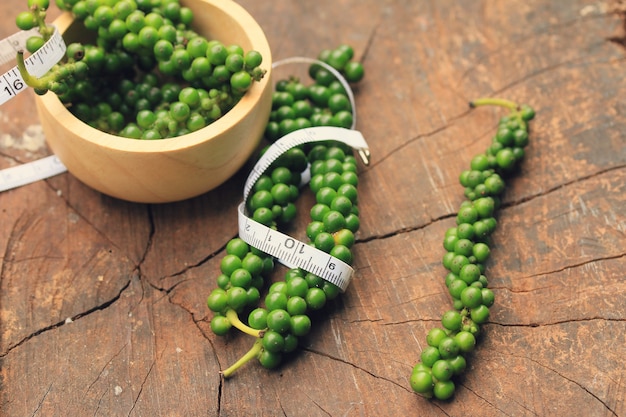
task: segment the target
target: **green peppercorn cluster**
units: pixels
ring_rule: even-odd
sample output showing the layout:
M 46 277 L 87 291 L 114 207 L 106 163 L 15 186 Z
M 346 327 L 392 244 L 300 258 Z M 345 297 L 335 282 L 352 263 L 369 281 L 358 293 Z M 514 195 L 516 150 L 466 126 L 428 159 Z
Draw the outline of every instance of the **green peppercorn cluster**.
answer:
M 221 273 L 217 279 L 218 288 L 212 291 L 207 300 L 207 305 L 214 315 L 211 321 L 211 328 L 216 335 L 225 335 L 233 326 L 257 339 L 249 353 L 222 373 L 228 377 L 244 363 L 255 357 L 265 368 L 274 368 L 281 363 L 283 355 L 295 351 L 299 338 L 307 335 L 311 327 L 310 312 L 322 309 L 328 301 L 337 297 L 341 291 L 338 287 L 316 275 L 297 268 L 287 270 L 283 280 L 275 282 L 270 286 L 262 307 L 257 306 L 260 290 L 273 267 L 272 258 L 237 237 L 227 243 L 226 254 L 221 263 Z M 301 147 L 292 148 L 273 163 L 269 173 L 261 176 L 254 185 L 253 192 L 246 205 L 254 220 L 272 228 L 277 228 L 293 220 L 296 214 L 295 201 L 299 194 L 299 189 L 295 184 L 299 183 L 303 168 L 310 162 L 311 180 L 308 187 L 316 196 L 316 203 L 310 210 L 311 221 L 305 230 L 311 245 L 349 264 L 354 260 L 351 249 L 355 241 L 355 234 L 360 225 L 358 216 L 357 195 L 358 176 L 356 160 L 345 147 L 337 143 L 315 145 L 305 152 Z M 240 317 L 248 313 L 247 324 L 241 322 Z
M 276 90 L 273 94 L 272 111 L 265 132 L 265 138 L 271 142 L 295 130 L 315 126 L 331 126 L 351 128 L 354 120 L 352 105 L 342 84 L 328 68 L 318 64 L 309 66 L 310 85 L 306 85 L 303 81 L 295 77 L 282 80 L 276 84 Z M 344 44 L 334 49 L 322 50 L 317 59 L 339 72 L 348 83 L 357 83 L 363 78 L 364 72 L 363 65 L 359 62 L 353 60 L 354 52 L 352 47 Z
M 474 350 L 481 325 L 487 322 L 495 298 L 492 290 L 488 288 L 485 266 L 490 254 L 490 237 L 497 225 L 495 214 L 500 205 L 501 197 L 505 189 L 505 178 L 512 173 L 524 157 L 524 148 L 528 143 L 528 123 L 534 116 L 534 110 L 526 105 L 521 106 L 505 100 L 495 99 L 480 99 L 472 102 L 472 106 L 495 104 L 511 109 L 510 113 L 500 119 L 498 130 L 489 148 L 484 153 L 477 155 L 471 160 L 470 169 L 463 171 L 459 179 L 465 190 L 466 200 L 462 203 L 456 217 L 456 226 L 446 230 L 443 243 L 446 252 L 443 258 L 443 265 L 449 271 L 445 278 L 445 283 L 453 302 L 453 308 L 443 314 L 440 327 L 432 328 L 427 335 L 427 346 L 421 351 L 420 360 L 413 368 L 410 380 L 412 390 L 426 397 L 446 400 L 453 396 L 455 389 L 454 377 L 463 373 L 467 365 L 466 356 Z
M 340 288 L 316 275 L 298 268 L 287 269 L 284 279 L 271 283 L 261 306 L 259 291 L 268 281 L 273 268 L 272 258 L 237 237 L 228 242 L 217 281 L 218 287 L 207 297 L 207 306 L 213 313 L 211 328 L 216 335 L 225 335 L 234 327 L 255 338 L 252 348 L 236 362 L 221 373 L 227 378 L 246 362 L 256 358 L 265 368 L 275 368 L 282 362 L 283 356 L 296 350 L 299 338 L 306 336 L 311 328 L 311 312 L 318 311 L 340 294 Z M 310 221 L 306 229 L 309 244 L 350 265 L 353 261 L 352 248 L 355 242 L 355 234 L 360 227 L 357 192 L 358 180 L 356 159 L 347 145 L 335 140 L 319 143 L 301 145 L 290 149 L 281 155 L 256 182 L 246 203 L 246 208 L 252 219 L 273 229 L 285 228 L 296 216 L 296 201 L 300 194 L 300 186 L 303 173 L 308 169 L 310 174 L 309 189 L 317 201 L 310 209 Z M 241 318 L 247 316 L 246 324 Z
M 81 42 L 68 45 L 66 59 L 39 80 L 25 73 L 22 62 L 21 69 L 26 81 L 39 95 L 51 90 L 80 119 L 98 129 L 113 134 L 136 139 L 158 139 L 178 136 L 201 129 L 219 118 L 233 107 L 250 88 L 254 82 L 262 79 L 266 71 L 261 68 L 262 56 L 255 50 L 245 52 L 240 45 L 226 45 L 215 39 L 209 40 L 192 29 L 193 12 L 175 0 L 57 0 L 58 7 L 71 13 L 95 36 L 92 43 Z M 19 14 L 15 22 L 20 29 L 27 30 L 38 26 L 42 35 L 29 38 L 27 48 L 31 53 L 40 48 L 53 31 L 45 22 L 45 11 L 49 4 L 48 0 L 29 0 L 29 10 Z M 18 62 L 24 57 L 19 53 Z

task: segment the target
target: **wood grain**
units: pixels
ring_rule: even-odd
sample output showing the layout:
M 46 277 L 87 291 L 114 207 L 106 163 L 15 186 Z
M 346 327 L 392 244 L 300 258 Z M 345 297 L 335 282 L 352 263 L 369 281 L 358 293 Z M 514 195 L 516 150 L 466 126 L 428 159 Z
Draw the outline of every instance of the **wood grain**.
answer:
M 0 414 L 8 416 L 475 416 L 626 416 L 624 362 L 626 351 L 626 314 L 624 266 L 626 240 L 626 108 L 622 93 L 626 87 L 622 15 L 612 12 L 613 3 L 539 0 L 523 1 L 320 0 L 316 2 L 239 0 L 264 28 L 276 60 L 296 55 L 314 57 L 323 49 L 349 42 L 366 69 L 366 77 L 356 90 L 358 127 L 371 146 L 372 164 L 360 174 L 361 227 L 355 249 L 356 276 L 347 292 L 314 317 L 314 326 L 298 354 L 277 370 L 268 372 L 252 361 L 226 382 L 218 374 L 251 347 L 251 337 L 235 334 L 220 338 L 211 334 L 205 298 L 214 287 L 225 243 L 237 234 L 236 211 L 250 163 L 223 186 L 203 196 L 179 203 L 150 205 L 128 203 L 98 194 L 67 174 L 0 194 Z M 467 101 L 482 96 L 497 96 L 531 104 L 538 113 L 531 125 L 531 143 L 519 174 L 509 181 L 486 273 L 497 300 L 452 402 L 429 401 L 413 394 L 407 381 L 429 331 L 451 305 L 444 283 L 442 239 L 464 197 L 457 175 L 489 144 L 502 111 L 495 108 L 468 109 Z M 28 92 L 0 108 L 0 169 L 47 155 L 32 115 L 33 95 Z M 11 0 L 0 4 L 0 35 L 11 34 L 12 16 L 24 2 Z M 306 194 L 298 204 L 305 214 L 312 201 Z M 303 216 L 292 233 L 302 236 Z

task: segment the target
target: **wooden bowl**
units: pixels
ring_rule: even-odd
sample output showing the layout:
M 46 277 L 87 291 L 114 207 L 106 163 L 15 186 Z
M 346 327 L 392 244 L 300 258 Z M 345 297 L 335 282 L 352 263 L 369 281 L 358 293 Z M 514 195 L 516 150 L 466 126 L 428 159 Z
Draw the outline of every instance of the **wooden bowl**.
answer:
M 155 203 L 178 201 L 197 196 L 213 189 L 223 183 L 240 169 L 255 150 L 260 141 L 271 110 L 271 52 L 264 32 L 246 10 L 231 0 L 182 0 L 182 4 L 194 11 L 194 29 L 209 39 L 216 39 L 226 44 L 238 44 L 246 51 L 254 49 L 263 55 L 262 67 L 267 70 L 266 76 L 249 90 L 236 106 L 216 121 L 201 130 L 175 138 L 156 140 L 141 140 L 125 138 L 105 133 L 89 126 L 71 114 L 53 92 L 36 97 L 36 106 L 48 145 L 74 176 L 91 187 L 107 195 L 134 202 Z M 64 13 L 54 22 L 68 44 L 76 39 L 85 39 L 86 31 L 81 22 L 75 22 L 69 13 Z

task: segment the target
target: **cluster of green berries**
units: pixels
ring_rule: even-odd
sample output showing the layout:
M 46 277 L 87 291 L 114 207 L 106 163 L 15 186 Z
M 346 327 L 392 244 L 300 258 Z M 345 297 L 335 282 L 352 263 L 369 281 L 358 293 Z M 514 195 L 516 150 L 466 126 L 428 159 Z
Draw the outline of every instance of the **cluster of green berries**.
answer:
M 245 356 L 223 372 L 227 378 L 244 363 L 255 357 L 265 368 L 274 368 L 281 363 L 283 355 L 295 351 L 299 338 L 307 335 L 311 327 L 310 312 L 319 310 L 340 294 L 340 288 L 314 274 L 298 268 L 287 269 L 283 280 L 272 283 L 261 307 L 257 306 L 259 290 L 271 271 L 271 258 L 235 237 L 227 245 L 226 254 L 221 263 L 221 273 L 217 279 L 218 288 L 212 291 L 207 300 L 207 305 L 214 315 L 211 321 L 212 331 L 218 335 L 226 334 L 232 326 L 257 338 L 253 346 Z M 310 211 L 311 220 L 306 229 L 309 244 L 349 264 L 353 261 L 352 249 L 359 226 L 357 192 L 358 181 L 356 160 L 347 148 L 338 143 L 332 142 L 308 147 L 293 147 L 275 161 L 269 169 L 269 173 L 260 176 L 246 205 L 254 220 L 275 229 L 285 225 L 296 217 L 295 201 L 299 195 L 298 186 L 303 171 L 310 164 L 311 179 L 308 187 L 317 199 Z M 239 318 L 248 313 L 247 324 Z
M 221 261 L 220 268 L 221 273 L 217 279 L 218 288 L 212 291 L 207 300 L 207 305 L 215 314 L 211 322 L 211 328 L 214 333 L 220 335 L 226 334 L 232 326 L 231 318 L 228 317 L 229 313 L 239 315 L 256 306 L 261 298 L 261 292 L 264 288 L 266 279 L 274 269 L 274 261 L 270 256 L 253 248 L 241 239 L 235 238 L 228 242 L 226 249 L 226 254 Z
M 49 5 L 49 0 L 28 0 L 27 3 L 28 7 L 28 11 L 19 12 L 16 18 L 16 24 L 19 29 L 24 30 L 29 30 L 35 28 L 39 30 L 39 35 L 34 35 L 29 37 L 26 42 L 26 48 L 29 52 L 33 53 L 42 47 L 47 39 L 53 34 L 54 28 L 45 24 L 46 15 L 46 11 Z
M 504 178 L 513 172 L 524 156 L 524 148 L 528 143 L 528 123 L 534 116 L 534 110 L 526 105 L 521 106 L 501 99 L 482 99 L 471 102 L 472 106 L 495 104 L 510 108 L 511 112 L 500 119 L 496 135 L 487 151 L 471 159 L 470 169 L 461 172 L 459 180 L 465 191 L 466 200 L 461 204 L 456 217 L 456 226 L 448 229 L 445 234 L 443 244 L 446 251 L 442 262 L 448 272 L 445 278 L 445 283 L 453 302 L 453 308 L 443 314 L 440 327 L 432 328 L 427 335 L 427 346 L 421 351 L 420 360 L 413 368 L 410 380 L 412 390 L 426 397 L 446 400 L 453 396 L 455 389 L 454 377 L 463 373 L 467 366 L 466 355 L 474 350 L 481 325 L 487 322 L 495 298 L 493 291 L 489 289 L 485 269 L 486 262 L 490 255 L 490 236 L 496 228 L 495 212 L 500 206 L 501 196 L 505 188 Z
M 301 80 L 295 77 L 279 81 L 273 94 L 272 107 L 270 118 L 265 131 L 265 138 L 271 142 L 295 130 L 315 126 L 331 126 L 351 128 L 354 120 L 352 105 L 343 85 L 330 70 L 319 64 L 309 66 L 310 83 L 306 84 Z M 361 63 L 353 60 L 354 56 L 353 48 L 348 45 L 342 45 L 336 48 L 324 50 L 319 55 L 317 59 L 339 72 L 348 83 L 357 83 L 363 78 L 364 70 Z
M 65 59 L 39 80 L 29 76 L 26 81 L 40 94 L 51 91 L 81 120 L 102 131 L 130 138 L 157 139 L 179 136 L 205 127 L 230 110 L 252 86 L 254 82 L 262 79 L 266 71 L 260 67 L 262 60 L 261 54 L 253 50 L 245 52 L 240 45 L 226 45 L 217 40 L 210 40 L 192 30 L 193 12 L 175 0 L 58 0 L 59 7 L 72 13 L 95 36 L 92 43 L 79 42 L 68 45 Z M 29 0 L 29 11 L 20 13 L 15 20 L 19 28 L 25 30 L 38 26 L 46 28 L 46 35 L 28 40 L 27 49 L 32 52 L 40 47 L 52 31 L 44 22 L 48 0 Z
M 216 335 L 225 335 L 233 327 L 256 338 L 252 347 L 243 357 L 222 372 L 226 378 L 251 359 L 257 359 L 264 368 L 275 368 L 281 363 L 284 355 L 296 350 L 299 338 L 306 336 L 311 328 L 311 312 L 320 310 L 331 300 L 335 299 L 342 291 L 336 285 L 300 268 L 289 268 L 282 279 L 271 284 L 261 306 L 259 291 L 269 278 L 273 264 L 269 256 L 235 237 L 227 244 L 226 253 L 221 263 L 221 273 L 217 279 L 217 288 L 207 297 L 207 306 L 213 313 L 211 328 Z M 350 147 L 336 140 L 320 143 L 306 144 L 291 148 L 279 156 L 254 184 L 245 207 L 253 220 L 276 230 L 286 227 L 295 219 L 297 212 L 295 203 L 300 194 L 303 175 L 308 168 L 310 177 L 309 188 L 316 201 L 310 210 L 310 221 L 305 231 L 310 245 L 348 264 L 353 262 L 352 248 L 355 242 L 355 234 L 360 226 L 357 193 L 358 180 L 357 163 Z

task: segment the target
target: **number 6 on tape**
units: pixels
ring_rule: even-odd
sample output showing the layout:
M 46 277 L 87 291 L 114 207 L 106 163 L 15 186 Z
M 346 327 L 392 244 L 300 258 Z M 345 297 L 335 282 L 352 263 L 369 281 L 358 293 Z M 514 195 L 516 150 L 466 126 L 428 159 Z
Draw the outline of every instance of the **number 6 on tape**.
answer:
M 333 140 L 345 143 L 357 150 L 365 163 L 369 162 L 369 153 L 368 146 L 362 135 L 358 131 L 334 127 L 314 127 L 295 131 L 285 136 L 270 146 L 252 170 L 244 187 L 244 199 L 238 208 L 238 215 L 239 237 L 256 248 L 271 255 L 289 267 L 298 267 L 316 275 L 338 286 L 342 292 L 346 290 L 354 273 L 353 268 L 348 264 L 314 247 L 255 221 L 247 216 L 245 212 L 245 203 L 254 184 L 267 168 L 283 153 L 293 147 L 306 143 Z

